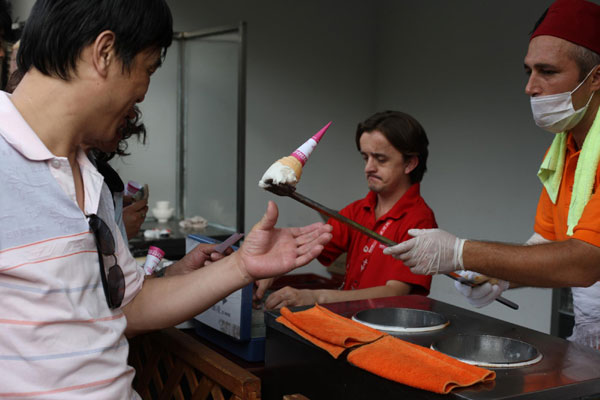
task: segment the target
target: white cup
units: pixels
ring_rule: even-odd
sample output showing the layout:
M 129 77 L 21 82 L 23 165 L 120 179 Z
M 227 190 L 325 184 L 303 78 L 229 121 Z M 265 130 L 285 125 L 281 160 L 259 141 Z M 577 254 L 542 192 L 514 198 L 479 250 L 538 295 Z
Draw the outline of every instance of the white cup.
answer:
M 159 209 L 169 209 L 170 202 L 168 201 L 157 201 L 156 204 L 156 208 Z

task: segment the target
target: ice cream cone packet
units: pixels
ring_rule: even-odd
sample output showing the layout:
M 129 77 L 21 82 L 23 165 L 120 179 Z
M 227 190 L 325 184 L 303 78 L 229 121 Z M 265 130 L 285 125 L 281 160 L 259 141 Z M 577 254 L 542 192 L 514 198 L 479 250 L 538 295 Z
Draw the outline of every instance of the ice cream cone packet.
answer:
M 264 188 L 274 185 L 288 184 L 294 186 L 299 182 L 302 172 L 303 167 L 311 154 L 332 122 L 330 122 L 298 148 L 291 154 L 278 160 L 270 166 L 264 174 L 259 182 L 259 187 Z

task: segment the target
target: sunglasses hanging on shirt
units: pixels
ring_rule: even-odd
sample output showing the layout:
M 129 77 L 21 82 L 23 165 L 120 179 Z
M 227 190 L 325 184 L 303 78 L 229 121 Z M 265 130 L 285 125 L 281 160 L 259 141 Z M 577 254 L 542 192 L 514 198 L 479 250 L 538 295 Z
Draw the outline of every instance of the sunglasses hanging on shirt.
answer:
M 120 306 L 124 297 L 125 287 L 125 282 L 123 273 L 121 268 L 117 263 L 117 258 L 115 252 L 115 243 L 114 238 L 108 226 L 101 218 L 94 214 L 87 216 L 89 225 L 94 235 L 99 258 L 100 273 L 104 291 L 109 308 L 114 309 Z M 113 257 L 114 261 L 112 266 L 109 269 L 108 275 L 106 275 L 104 260 L 104 256 Z

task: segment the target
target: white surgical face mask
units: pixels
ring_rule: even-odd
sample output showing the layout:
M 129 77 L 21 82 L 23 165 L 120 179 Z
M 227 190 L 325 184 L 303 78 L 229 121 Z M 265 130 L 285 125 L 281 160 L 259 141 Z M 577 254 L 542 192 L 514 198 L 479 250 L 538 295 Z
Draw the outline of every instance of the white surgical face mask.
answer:
M 572 94 L 580 88 L 583 83 L 587 80 L 596 67 L 594 67 L 576 88 L 569 92 L 545 96 L 531 97 L 530 99 L 533 117 L 537 126 L 550 132 L 555 133 L 559 133 L 571 129 L 579 123 L 585 114 L 594 93 L 592 93 L 586 105 L 578 110 L 574 109 L 572 101 Z

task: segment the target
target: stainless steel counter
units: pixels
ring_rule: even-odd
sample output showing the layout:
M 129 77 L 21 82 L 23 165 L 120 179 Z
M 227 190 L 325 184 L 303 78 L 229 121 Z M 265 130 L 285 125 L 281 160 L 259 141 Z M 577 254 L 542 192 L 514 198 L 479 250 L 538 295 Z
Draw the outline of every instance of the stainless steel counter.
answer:
M 326 353 L 275 321 L 278 312 L 270 311 L 265 313 L 267 331 L 265 369 L 271 371 L 269 377 L 277 379 L 274 370 L 294 366 L 293 357 L 303 357 L 302 354 L 280 354 L 296 346 L 292 341 L 301 343 L 305 355 L 315 349 L 324 355 L 322 359 L 315 355 L 315 367 L 331 371 L 336 367 L 344 370 L 339 379 L 343 380 L 345 375 L 351 374 L 355 380 L 360 378 L 378 387 L 373 390 L 389 397 L 390 392 L 398 395 L 391 398 L 401 398 L 409 393 L 410 398 L 436 399 L 441 398 L 472 399 L 600 399 L 600 352 L 562 339 L 421 296 L 404 296 L 398 297 L 330 304 L 325 307 L 343 316 L 350 317 L 360 310 L 387 307 L 401 307 L 433 311 L 446 316 L 450 321 L 449 326 L 441 330 L 423 333 L 394 333 L 395 337 L 427 347 L 432 343 L 444 337 L 461 333 L 493 335 L 517 339 L 535 346 L 544 356 L 537 364 L 519 368 L 495 369 L 497 376 L 495 382 L 452 391 L 447 397 L 411 388 L 375 376 L 351 366 L 347 362 L 333 359 Z M 339 385 L 348 389 L 341 398 L 361 398 L 356 382 L 347 382 Z M 313 400 L 319 398 L 319 390 L 309 390 L 304 394 Z M 270 337 L 278 338 L 279 343 L 272 342 L 277 354 L 270 350 Z M 312 368 L 299 358 L 299 363 L 305 368 Z M 307 376 L 303 380 L 317 380 L 321 378 Z M 294 370 L 303 374 L 299 368 Z M 323 367 L 323 362 L 329 366 Z

